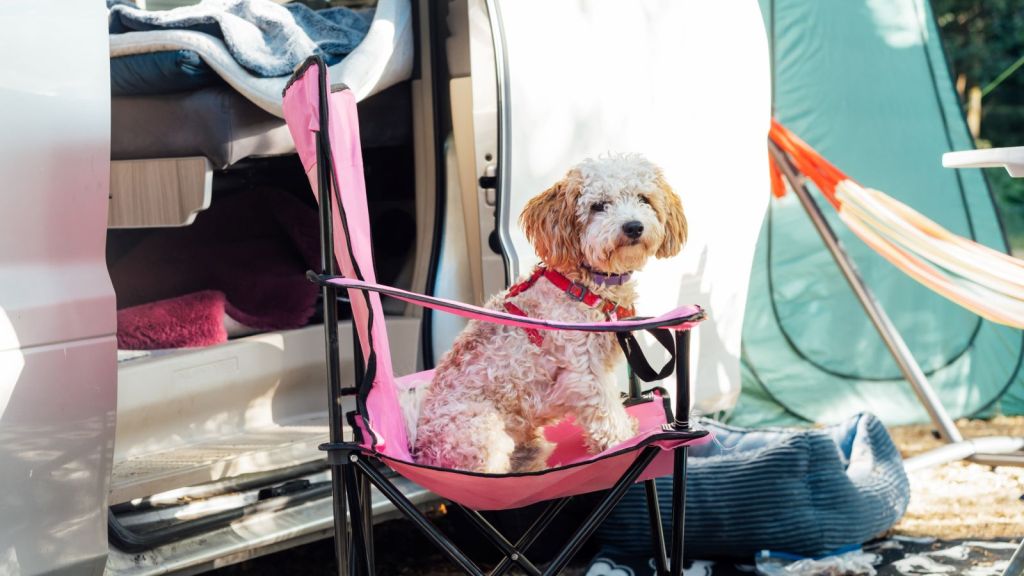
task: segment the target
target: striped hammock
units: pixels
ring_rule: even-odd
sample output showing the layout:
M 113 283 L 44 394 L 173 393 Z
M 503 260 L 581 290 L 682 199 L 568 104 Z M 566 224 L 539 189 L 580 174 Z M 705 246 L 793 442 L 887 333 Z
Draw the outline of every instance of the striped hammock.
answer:
M 798 170 L 815 184 L 853 233 L 897 268 L 935 292 L 988 320 L 1024 330 L 1024 261 L 952 233 L 913 209 L 877 190 L 863 187 L 840 171 L 804 142 L 773 120 L 769 138 L 788 155 Z M 770 158 L 773 195 L 780 197 L 786 193 L 780 170 L 774 159 Z

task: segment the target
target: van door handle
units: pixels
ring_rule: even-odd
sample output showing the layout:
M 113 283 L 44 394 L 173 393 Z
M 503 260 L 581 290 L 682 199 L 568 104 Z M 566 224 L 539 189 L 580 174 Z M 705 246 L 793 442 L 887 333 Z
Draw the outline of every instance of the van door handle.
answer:
M 497 188 L 497 167 L 494 163 L 490 163 L 485 166 L 483 175 L 479 177 L 478 182 L 479 187 L 484 191 L 484 200 L 487 205 L 492 207 L 496 205 Z

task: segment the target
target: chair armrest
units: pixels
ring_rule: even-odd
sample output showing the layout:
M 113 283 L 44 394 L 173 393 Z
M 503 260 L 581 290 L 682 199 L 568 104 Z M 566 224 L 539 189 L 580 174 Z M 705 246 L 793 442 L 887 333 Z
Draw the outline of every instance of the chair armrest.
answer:
M 544 330 L 570 330 L 590 332 L 627 332 L 660 328 L 675 330 L 689 330 L 705 319 L 706 315 L 703 309 L 696 305 L 683 306 L 658 316 L 650 318 L 639 318 L 606 322 L 586 323 L 569 322 L 520 316 L 446 299 L 428 296 L 388 286 L 347 278 L 316 274 L 310 271 L 306 276 L 319 285 L 374 292 L 393 297 L 413 304 L 454 314 L 464 317 L 503 325 Z
M 1010 147 L 972 150 L 943 153 L 943 166 L 949 168 L 975 168 L 1004 167 L 1011 176 L 1017 178 L 1024 177 L 1024 146 L 1019 147 Z

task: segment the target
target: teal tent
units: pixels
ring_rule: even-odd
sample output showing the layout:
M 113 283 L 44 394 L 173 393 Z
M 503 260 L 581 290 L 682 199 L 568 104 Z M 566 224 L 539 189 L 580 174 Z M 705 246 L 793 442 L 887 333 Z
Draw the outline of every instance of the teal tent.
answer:
M 956 233 L 1006 252 L 1007 245 L 986 180 L 979 170 L 947 170 L 940 165 L 943 152 L 973 148 L 953 85 L 931 9 L 926 0 L 760 0 L 772 53 L 773 95 L 776 118 L 861 184 L 884 191 Z M 863 409 L 879 415 L 888 425 L 924 421 L 928 418 L 795 198 L 792 194 L 771 203 L 754 260 L 743 335 L 743 393 L 729 421 L 742 425 L 836 422 Z M 892 319 L 952 416 L 1024 413 L 1024 333 L 985 321 L 917 284 L 873 252 L 842 225 L 831 207 L 819 201 L 866 281 Z

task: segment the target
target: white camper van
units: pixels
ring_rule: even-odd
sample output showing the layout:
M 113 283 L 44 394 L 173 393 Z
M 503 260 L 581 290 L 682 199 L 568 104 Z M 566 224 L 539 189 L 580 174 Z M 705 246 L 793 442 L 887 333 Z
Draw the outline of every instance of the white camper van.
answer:
M 14 0 L 0 4 L 0 356 L 0 574 L 192 574 L 331 535 L 332 511 L 325 457 L 316 447 L 328 438 L 321 303 L 305 292 L 306 239 L 317 236 L 315 206 L 279 109 L 284 78 L 254 78 L 231 59 L 222 42 L 200 31 L 111 33 L 105 0 Z M 732 406 L 739 391 L 739 340 L 750 260 L 768 196 L 766 138 L 770 113 L 769 58 L 758 2 L 478 0 L 355 0 L 329 4 L 370 5 L 368 33 L 354 51 L 332 67 L 332 78 L 349 86 L 358 98 L 377 265 L 382 282 L 477 303 L 531 267 L 536 258 L 515 222 L 522 206 L 582 158 L 610 151 L 642 152 L 662 167 L 687 208 L 691 242 L 676 259 L 654 262 L 643 272 L 641 308 L 656 310 L 697 302 L 712 314 L 696 335 L 696 403 L 707 413 Z M 463 326 L 456 319 L 422 313 L 393 301 L 385 303 L 396 370 L 410 372 L 432 365 Z M 116 59 L 182 51 L 194 53 L 210 73 L 209 83 L 183 90 L 128 93 L 112 89 Z M 432 506 L 433 496 L 409 482 L 401 487 L 416 503 Z M 341 342 L 343 372 L 351 383 L 351 340 Z M 377 518 L 387 518 L 390 505 L 374 502 Z M 343 313 L 342 335 L 352 336 Z

